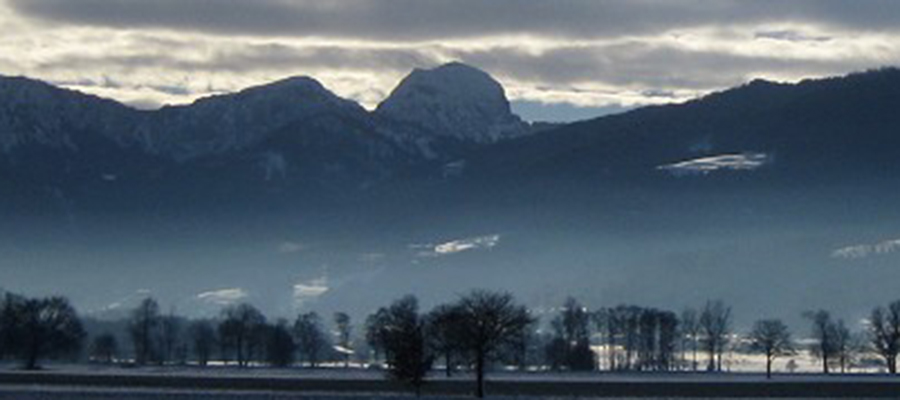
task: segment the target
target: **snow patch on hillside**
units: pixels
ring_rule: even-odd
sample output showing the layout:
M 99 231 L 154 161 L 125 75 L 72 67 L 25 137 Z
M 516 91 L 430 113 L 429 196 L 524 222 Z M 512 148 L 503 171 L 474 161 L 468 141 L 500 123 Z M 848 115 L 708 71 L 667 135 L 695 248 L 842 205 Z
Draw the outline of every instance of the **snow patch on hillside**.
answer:
M 735 154 L 725 154 L 692 159 L 670 164 L 658 166 L 657 169 L 670 173 L 675 176 L 706 175 L 713 172 L 726 170 L 737 171 L 748 171 L 755 170 L 771 162 L 771 157 L 764 153 L 737 153 Z
M 197 294 L 196 298 L 201 301 L 211 304 L 221 306 L 227 306 L 238 302 L 248 297 L 248 292 L 241 288 L 228 288 L 226 289 L 222 289 L 204 292 Z

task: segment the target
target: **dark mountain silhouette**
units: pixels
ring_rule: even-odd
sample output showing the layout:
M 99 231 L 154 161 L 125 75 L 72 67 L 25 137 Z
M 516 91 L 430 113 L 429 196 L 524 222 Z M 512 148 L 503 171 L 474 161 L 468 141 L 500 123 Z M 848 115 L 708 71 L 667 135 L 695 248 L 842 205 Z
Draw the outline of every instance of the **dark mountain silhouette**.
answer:
M 114 102 L 23 78 L 3 78 L 0 83 L 0 174 L 7 212 L 44 214 L 51 209 L 139 212 L 233 204 L 252 210 L 254 202 L 277 203 L 293 208 L 306 202 L 332 203 L 332 198 L 360 199 L 371 195 L 391 205 L 457 196 L 493 201 L 530 195 L 522 190 L 544 191 L 546 185 L 568 185 L 563 192 L 574 198 L 618 189 L 679 190 L 686 185 L 712 191 L 739 190 L 892 179 L 897 168 L 897 130 L 900 125 L 900 71 L 890 68 L 795 84 L 780 84 L 760 80 L 681 104 L 654 106 L 568 125 L 536 133 L 511 112 L 501 86 L 486 73 L 456 62 L 430 70 L 414 70 L 373 113 L 335 95 L 311 78 L 299 77 L 155 111 L 138 111 Z
M 4 255 L 3 286 L 43 292 L 67 292 L 70 287 L 87 287 L 72 299 L 98 305 L 145 288 L 196 307 L 195 294 L 214 289 L 240 287 L 261 307 L 287 307 L 308 300 L 310 284 L 324 307 L 362 310 L 413 290 L 424 299 L 448 297 L 469 286 L 515 289 L 531 305 L 561 304 L 564 294 L 582 295 L 588 303 L 611 299 L 669 305 L 676 300 L 695 305 L 715 296 L 734 301 L 737 316 L 747 309 L 800 310 L 833 306 L 836 311 L 865 309 L 896 282 L 895 259 L 886 253 L 860 261 L 868 268 L 847 268 L 848 260 L 831 254 L 842 246 L 889 241 L 898 237 L 900 148 L 900 71 L 891 68 L 793 84 L 757 81 L 681 104 L 650 107 L 538 131 L 511 114 L 501 88 L 487 74 L 457 64 L 414 73 L 373 113 L 331 93 L 310 78 L 297 78 L 154 111 L 139 111 L 110 101 L 22 78 L 0 78 L 0 251 Z M 117 292 L 95 291 L 97 278 L 112 276 Z M 461 95 L 449 88 L 478 86 Z M 838 305 L 832 293 L 848 289 Z
M 781 84 L 758 80 L 737 88 L 713 94 L 682 104 L 647 107 L 621 114 L 571 124 L 548 133 L 501 144 L 485 150 L 472 160 L 480 169 L 504 178 L 517 177 L 614 181 L 668 177 L 663 166 L 701 158 L 732 154 L 763 154 L 767 157 L 760 175 L 780 174 L 781 178 L 808 181 L 831 181 L 854 178 L 890 178 L 898 166 L 896 149 L 900 141 L 900 114 L 891 111 L 900 107 L 900 70 L 889 68 L 836 78 L 804 81 L 798 84 Z

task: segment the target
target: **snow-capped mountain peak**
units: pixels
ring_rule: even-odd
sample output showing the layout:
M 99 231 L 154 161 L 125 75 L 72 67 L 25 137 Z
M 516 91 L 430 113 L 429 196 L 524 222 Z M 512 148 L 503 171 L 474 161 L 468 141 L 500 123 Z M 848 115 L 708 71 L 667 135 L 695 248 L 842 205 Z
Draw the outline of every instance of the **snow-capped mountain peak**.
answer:
M 432 69 L 416 69 L 401 81 L 389 97 L 378 106 L 376 115 L 416 126 L 419 135 L 434 137 L 447 137 L 479 143 L 489 143 L 521 135 L 527 132 L 527 124 L 511 112 L 503 87 L 487 73 L 478 69 L 455 61 Z
M 337 96 L 314 79 L 307 77 L 292 77 L 264 85 L 249 88 L 236 93 L 206 97 L 186 106 L 165 107 L 156 115 L 151 124 L 142 127 L 149 134 L 141 136 L 153 138 L 153 147 L 181 159 L 189 159 L 197 156 L 243 148 L 264 139 L 267 135 L 299 122 L 330 113 L 343 115 L 347 118 L 366 115 L 365 110 L 355 102 Z

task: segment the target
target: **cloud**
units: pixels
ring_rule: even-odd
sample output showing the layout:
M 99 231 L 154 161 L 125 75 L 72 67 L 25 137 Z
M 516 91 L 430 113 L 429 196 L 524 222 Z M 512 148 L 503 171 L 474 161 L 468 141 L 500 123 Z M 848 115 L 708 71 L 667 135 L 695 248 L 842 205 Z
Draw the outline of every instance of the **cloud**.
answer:
M 317 299 L 330 290 L 327 276 L 296 282 L 293 287 L 293 297 L 295 308 L 301 308 L 306 304 Z
M 291 254 L 300 252 L 305 250 L 309 247 L 306 244 L 298 242 L 286 241 L 279 244 L 277 251 L 282 254 Z
M 375 263 L 384 260 L 387 256 L 386 254 L 378 252 L 368 252 L 370 253 L 365 253 L 358 256 L 358 261 L 365 263 Z
M 191 102 L 200 97 L 234 91 L 293 75 L 313 76 L 334 92 L 373 109 L 411 69 L 432 67 L 450 61 L 462 61 L 486 70 L 503 84 L 511 100 L 527 106 L 520 109 L 526 119 L 570 120 L 643 105 L 682 101 L 757 78 L 784 81 L 841 74 L 900 62 L 900 1 L 763 1 L 563 0 L 551 2 L 540 0 L 351 0 L 315 1 L 261 0 L 250 2 L 231 0 L 0 0 L 0 49 L 0 74 L 23 74 L 145 108 Z
M 535 35 L 574 38 L 655 34 L 670 30 L 707 24 L 729 25 L 752 24 L 770 21 L 814 21 L 838 26 L 869 30 L 896 29 L 900 24 L 900 4 L 890 0 L 847 1 L 841 0 L 752 1 L 722 0 L 714 2 L 695 0 L 562 0 L 550 2 L 542 0 L 333 0 L 326 2 L 307 0 L 258 0 L 251 2 L 239 0 L 8 0 L 10 5 L 21 14 L 51 22 L 118 28 L 151 28 L 203 32 L 224 35 L 301 36 L 337 37 L 370 40 L 415 41 L 500 35 Z
M 434 257 L 454 254 L 474 250 L 485 250 L 494 248 L 500 243 L 500 235 L 496 234 L 472 237 L 454 240 L 438 244 L 418 245 L 409 246 L 414 249 L 425 249 L 418 252 L 419 257 Z
M 249 296 L 248 292 L 241 288 L 229 288 L 227 289 L 222 289 L 204 292 L 196 295 L 197 299 L 206 303 L 219 306 L 224 306 L 233 304 L 243 300 Z
M 877 255 L 886 255 L 900 250 L 900 239 L 892 239 L 873 244 L 862 244 L 843 247 L 832 251 L 831 256 L 833 258 L 848 259 L 859 259 Z

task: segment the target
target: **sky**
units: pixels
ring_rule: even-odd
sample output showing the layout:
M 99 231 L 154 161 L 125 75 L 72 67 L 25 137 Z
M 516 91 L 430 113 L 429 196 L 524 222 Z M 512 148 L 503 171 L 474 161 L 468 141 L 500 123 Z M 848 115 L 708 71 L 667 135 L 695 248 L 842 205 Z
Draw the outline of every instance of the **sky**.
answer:
M 414 68 L 428 68 L 457 60 L 488 71 L 503 84 L 516 112 L 529 120 L 570 121 L 646 105 L 682 101 L 759 78 L 781 81 L 795 81 L 900 64 L 900 1 L 883 0 L 399 0 L 0 0 L 0 74 L 29 76 L 74 89 L 116 99 L 142 109 L 189 102 L 200 97 L 237 90 L 290 76 L 313 76 L 337 94 L 355 100 L 371 110 Z

